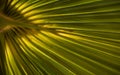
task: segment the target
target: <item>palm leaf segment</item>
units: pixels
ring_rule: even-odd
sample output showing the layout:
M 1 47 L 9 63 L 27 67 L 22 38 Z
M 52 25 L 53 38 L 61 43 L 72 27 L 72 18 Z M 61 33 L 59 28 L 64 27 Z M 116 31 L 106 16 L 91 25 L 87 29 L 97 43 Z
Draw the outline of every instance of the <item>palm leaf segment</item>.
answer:
M 0 68 L 2 72 L 1 74 L 5 75 L 120 75 L 120 0 L 0 0 L 0 49 L 1 47 L 0 54 Z

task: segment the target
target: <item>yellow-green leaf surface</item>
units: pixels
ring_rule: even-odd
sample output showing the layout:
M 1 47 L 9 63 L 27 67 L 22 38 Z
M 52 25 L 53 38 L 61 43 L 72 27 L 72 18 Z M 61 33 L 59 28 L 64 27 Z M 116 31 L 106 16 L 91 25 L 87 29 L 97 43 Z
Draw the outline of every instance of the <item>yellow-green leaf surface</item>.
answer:
M 0 71 L 0 75 L 120 75 L 120 0 L 0 0 Z

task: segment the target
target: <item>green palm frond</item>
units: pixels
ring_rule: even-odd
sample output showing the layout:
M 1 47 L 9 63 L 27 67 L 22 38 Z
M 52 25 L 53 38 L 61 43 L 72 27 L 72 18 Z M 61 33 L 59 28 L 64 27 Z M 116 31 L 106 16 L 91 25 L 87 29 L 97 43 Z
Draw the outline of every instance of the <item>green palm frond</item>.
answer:
M 1 75 L 120 75 L 120 0 L 0 0 L 0 56 L 0 65 Z

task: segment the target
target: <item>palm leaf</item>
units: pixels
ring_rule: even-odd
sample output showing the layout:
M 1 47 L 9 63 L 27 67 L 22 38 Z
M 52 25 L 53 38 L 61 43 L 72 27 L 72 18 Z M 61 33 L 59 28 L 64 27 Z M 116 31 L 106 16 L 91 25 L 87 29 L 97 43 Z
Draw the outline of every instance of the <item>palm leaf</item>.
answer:
M 57 75 L 120 75 L 120 0 L 0 0 L 0 49 L 1 47 L 0 54 L 0 65 L 1 75 Z

